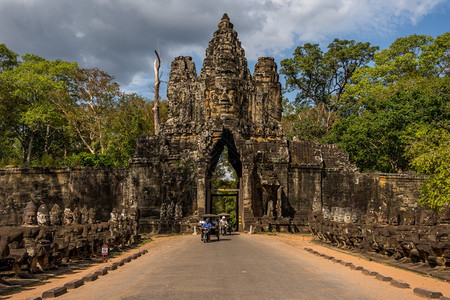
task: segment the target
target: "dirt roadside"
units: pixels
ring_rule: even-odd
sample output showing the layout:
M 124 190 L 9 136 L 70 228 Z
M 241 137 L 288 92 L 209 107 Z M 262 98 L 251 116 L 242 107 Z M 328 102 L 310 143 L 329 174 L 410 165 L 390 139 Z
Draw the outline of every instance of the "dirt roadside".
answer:
M 445 296 L 450 297 L 450 283 L 426 276 L 373 261 L 370 261 L 362 257 L 349 253 L 344 252 L 339 249 L 333 249 L 322 245 L 318 245 L 312 242 L 312 237 L 307 235 L 279 234 L 274 235 L 258 234 L 250 236 L 254 239 L 274 239 L 296 248 L 300 251 L 304 252 L 305 257 L 315 255 L 305 250 L 305 248 L 310 248 L 320 253 L 340 259 L 379 273 L 410 284 L 411 288 L 419 287 L 441 292 Z M 108 266 L 125 258 L 143 250 L 148 250 L 151 256 L 153 247 L 164 246 L 164 243 L 170 239 L 178 238 L 178 236 L 155 236 L 152 241 L 140 247 L 124 252 L 119 256 L 109 259 L 107 263 L 97 264 L 75 272 L 54 277 L 47 280 L 43 281 L 38 285 L 25 287 L 21 290 L 9 295 L 0 296 L 0 299 L 24 299 L 41 296 L 43 292 L 56 287 L 60 287 L 72 280 L 81 278 L 86 275 L 94 272 L 103 267 Z M 374 277 L 361 275 L 361 278 L 368 280 L 376 280 Z M 324 263 L 333 263 L 324 258 Z M 354 272 L 362 272 L 360 271 L 354 270 Z
M 53 288 L 64 286 L 65 283 L 76 279 L 80 279 L 84 276 L 93 273 L 102 268 L 112 265 L 112 264 L 143 250 L 147 250 L 150 252 L 152 248 L 154 248 L 162 244 L 169 239 L 177 238 L 177 236 L 153 236 L 152 241 L 140 247 L 137 247 L 124 252 L 116 257 L 108 259 L 106 263 L 93 264 L 92 266 L 78 270 L 74 272 L 56 276 L 42 281 L 35 285 L 25 286 L 19 290 L 6 295 L 0 295 L 1 300 L 12 299 L 10 300 L 19 299 L 25 299 L 42 296 L 44 292 Z
M 361 266 L 365 269 L 371 270 L 383 275 L 391 277 L 394 279 L 403 281 L 407 283 L 411 286 L 411 289 L 420 288 L 441 292 L 445 297 L 450 297 L 450 283 L 446 281 L 414 272 L 375 261 L 370 261 L 362 256 L 339 249 L 317 244 L 312 242 L 312 236 L 308 235 L 282 234 L 270 235 L 262 234 L 253 235 L 253 238 L 266 239 L 275 239 L 290 245 L 305 252 L 305 256 L 313 254 L 305 250 L 305 248 L 310 248 L 322 254 L 334 257 L 343 261 L 349 262 L 355 265 Z M 323 258 L 324 263 L 333 263 L 327 259 Z M 367 280 L 375 280 L 374 277 L 366 276 Z M 356 270 L 354 272 L 362 272 Z

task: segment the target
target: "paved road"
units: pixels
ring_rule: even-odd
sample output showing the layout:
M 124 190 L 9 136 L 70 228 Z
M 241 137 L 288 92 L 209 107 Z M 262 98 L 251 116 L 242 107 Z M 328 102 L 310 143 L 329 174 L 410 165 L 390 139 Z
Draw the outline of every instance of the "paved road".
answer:
M 323 259 L 275 240 L 261 239 L 246 235 L 232 235 L 207 244 L 202 243 L 199 236 L 184 236 L 170 240 L 154 248 L 147 254 L 129 263 L 94 282 L 89 283 L 58 298 L 60 299 L 417 299 L 424 299 L 416 297 L 410 290 L 399 289 L 338 264 Z

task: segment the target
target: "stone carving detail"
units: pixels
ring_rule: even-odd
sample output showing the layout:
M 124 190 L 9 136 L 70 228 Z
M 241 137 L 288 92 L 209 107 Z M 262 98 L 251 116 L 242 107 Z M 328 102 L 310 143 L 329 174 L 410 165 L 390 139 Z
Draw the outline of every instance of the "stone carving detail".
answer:
M 138 241 L 139 240 L 137 219 L 139 214 L 137 209 L 122 209 L 123 216 L 114 222 L 94 223 L 95 213 L 90 209 L 91 224 L 78 224 L 74 222 L 74 217 L 80 210 L 75 208 L 73 212 L 67 207 L 64 212 L 65 225 L 61 225 L 60 217 L 61 213 L 58 205 L 54 205 L 49 216 L 47 204 L 40 205 L 38 211 L 39 226 L 36 226 L 36 206 L 30 201 L 24 210 L 24 226 L 0 226 L 0 263 L 2 270 L 0 276 L 7 275 L 11 272 L 17 276 L 32 276 L 31 274 L 43 272 L 62 263 L 66 264 L 79 258 L 88 259 L 93 255 L 98 255 L 102 245 L 107 244 L 111 250 L 122 248 Z M 82 211 L 88 212 L 86 206 Z M 75 222 L 78 222 L 76 216 Z M 112 215 L 116 216 L 116 212 Z
M 51 225 L 50 224 L 50 216 L 47 205 L 45 204 L 43 204 L 39 206 L 37 214 L 37 221 L 38 225 L 43 226 Z
M 23 217 L 22 225 L 27 226 L 32 226 L 37 225 L 37 209 L 35 204 L 31 201 L 30 200 L 24 210 Z
M 61 210 L 58 204 L 54 204 L 50 212 L 50 221 L 51 225 L 61 225 L 62 221 L 62 215 Z
M 356 211 L 352 211 L 351 222 L 346 221 L 348 216 L 349 208 L 345 208 L 344 222 L 339 222 L 339 217 L 335 220 L 326 217 L 325 211 L 322 215 L 311 214 L 309 222 L 311 231 L 322 241 L 340 247 L 359 250 L 363 252 L 373 252 L 407 262 L 420 262 L 425 263 L 432 267 L 437 266 L 450 266 L 450 254 L 448 250 L 449 228 L 448 215 L 443 214 L 439 215 L 431 211 L 424 210 L 413 218 L 415 209 L 405 209 L 403 214 L 410 217 L 393 221 L 386 225 L 386 218 L 379 217 L 369 224 L 365 215 L 366 222 L 361 221 Z M 389 211 L 385 205 L 380 205 L 377 210 L 370 208 L 367 213 L 370 220 L 375 215 L 381 216 L 386 215 L 396 215 L 394 207 Z M 334 211 L 340 211 L 340 207 L 335 207 Z

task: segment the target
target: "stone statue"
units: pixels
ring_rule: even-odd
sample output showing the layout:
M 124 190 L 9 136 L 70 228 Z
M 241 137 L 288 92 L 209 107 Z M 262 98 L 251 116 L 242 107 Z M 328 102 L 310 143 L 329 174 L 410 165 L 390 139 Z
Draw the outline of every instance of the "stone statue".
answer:
M 114 207 L 112 211 L 110 214 L 110 220 L 108 221 L 113 222 L 118 222 L 118 217 L 119 217 L 116 209 Z
M 89 221 L 89 212 L 86 206 L 84 206 L 81 210 L 81 224 L 87 224 Z
M 73 212 L 73 223 L 76 224 L 81 224 L 81 221 L 82 217 L 80 209 L 77 207 L 76 206 Z
M 267 215 L 269 218 L 273 218 L 273 212 L 274 208 L 273 205 L 273 201 L 274 200 L 270 199 L 267 204 Z
M 63 225 L 71 225 L 74 221 L 74 217 L 73 213 L 70 208 L 65 208 L 63 218 Z
M 50 221 L 51 225 L 61 225 L 61 220 L 62 222 L 61 215 L 61 210 L 58 204 L 54 204 L 50 212 Z
M 167 216 L 169 219 L 173 219 L 174 217 L 175 208 L 175 204 L 174 201 L 170 201 L 167 208 Z
M 47 205 L 45 204 L 43 204 L 39 206 L 37 214 L 37 221 L 38 225 L 43 226 L 51 225 L 50 224 L 50 217 Z
M 88 223 L 91 224 L 95 224 L 96 222 L 96 213 L 94 208 L 90 208 L 89 211 Z
M 160 219 L 162 219 L 166 218 L 167 214 L 168 204 L 165 202 L 164 201 L 161 205 L 160 212 Z
M 351 222 L 353 223 L 357 223 L 359 219 L 358 214 L 355 212 L 353 212 L 351 218 Z
M 344 208 L 340 207 L 338 207 L 337 210 L 337 221 L 340 222 L 344 222 Z
M 24 209 L 22 224 L 22 225 L 27 226 L 33 226 L 37 225 L 37 209 L 35 204 L 31 201 L 30 200 Z
M 351 217 L 352 217 L 351 210 L 349 209 L 345 209 L 344 212 L 344 217 L 343 219 L 344 223 L 350 223 L 352 222 Z
M 178 201 L 175 206 L 175 219 L 179 219 L 183 218 L 183 214 L 181 201 Z
M 329 220 L 331 216 L 330 209 L 326 206 L 325 205 L 322 209 L 323 217 L 323 219 L 328 220 Z

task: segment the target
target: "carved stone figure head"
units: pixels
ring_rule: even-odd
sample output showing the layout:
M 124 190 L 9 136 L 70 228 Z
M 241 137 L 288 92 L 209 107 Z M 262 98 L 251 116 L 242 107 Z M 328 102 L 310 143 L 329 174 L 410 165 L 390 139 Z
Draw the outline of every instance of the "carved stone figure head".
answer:
M 355 212 L 353 212 L 351 218 L 351 222 L 353 223 L 357 223 L 359 219 L 358 214 Z
M 77 207 L 76 206 L 73 212 L 73 220 L 74 224 L 81 224 L 81 218 L 82 218 L 80 209 Z
M 49 225 L 50 223 L 50 217 L 47 205 L 45 204 L 43 204 L 39 206 L 37 214 L 37 221 L 38 225 L 43 226 Z
M 110 220 L 108 221 L 113 222 L 117 222 L 118 220 L 118 214 L 116 209 L 114 207 L 112 211 L 110 214 Z
M 63 224 L 66 225 L 71 225 L 74 221 L 74 217 L 73 213 L 70 208 L 65 208 L 64 213 L 63 220 Z
M 54 204 L 50 212 L 50 221 L 51 225 L 61 225 L 61 210 L 58 204 Z
M 351 218 L 352 220 L 352 215 L 350 211 L 346 211 L 344 214 L 344 222 L 346 223 L 350 223 L 352 222 Z
M 84 206 L 81 210 L 81 224 L 87 224 L 89 221 L 89 212 L 86 206 Z
M 89 224 L 94 224 L 96 221 L 96 213 L 94 208 L 90 208 L 89 211 L 89 221 L 88 219 Z
M 33 201 L 29 201 L 25 208 L 24 209 L 22 225 L 26 226 L 30 226 L 37 225 L 37 210 L 36 206 Z
M 326 206 L 325 206 L 322 208 L 323 218 L 326 220 L 330 219 L 331 215 L 330 209 Z

